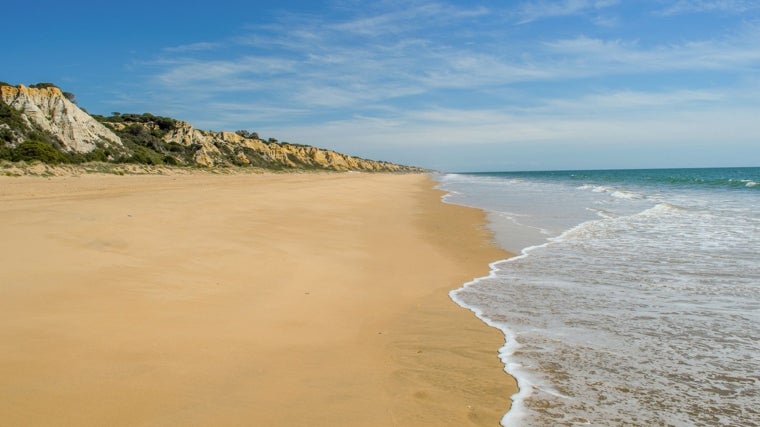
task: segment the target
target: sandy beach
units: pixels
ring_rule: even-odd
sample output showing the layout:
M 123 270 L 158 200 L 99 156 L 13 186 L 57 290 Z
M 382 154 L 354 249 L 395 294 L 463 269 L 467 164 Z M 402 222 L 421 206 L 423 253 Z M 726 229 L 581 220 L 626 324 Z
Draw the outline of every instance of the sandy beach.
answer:
M 254 426 L 497 426 L 516 387 L 496 356 L 504 336 L 449 299 L 448 292 L 473 278 L 488 274 L 488 263 L 508 255 L 492 245 L 482 211 L 444 204 L 430 177 L 423 175 L 317 174 L 197 175 L 173 176 L 0 177 L 0 391 L 0 417 L 3 425 L 142 426 L 187 425 Z

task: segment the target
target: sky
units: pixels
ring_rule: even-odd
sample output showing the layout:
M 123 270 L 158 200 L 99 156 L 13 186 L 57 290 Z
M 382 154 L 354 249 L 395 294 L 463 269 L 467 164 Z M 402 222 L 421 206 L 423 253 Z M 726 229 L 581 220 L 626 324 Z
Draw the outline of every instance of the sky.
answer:
M 51 82 L 76 95 L 77 103 L 92 114 L 149 113 L 185 120 L 203 130 L 250 130 L 263 137 L 326 148 L 357 156 L 448 171 L 489 171 L 740 166 L 760 166 L 760 0 L 544 0 L 512 1 L 380 0 L 171 2 L 132 0 L 125 2 L 6 0 L 2 7 L 0 80 L 11 84 Z

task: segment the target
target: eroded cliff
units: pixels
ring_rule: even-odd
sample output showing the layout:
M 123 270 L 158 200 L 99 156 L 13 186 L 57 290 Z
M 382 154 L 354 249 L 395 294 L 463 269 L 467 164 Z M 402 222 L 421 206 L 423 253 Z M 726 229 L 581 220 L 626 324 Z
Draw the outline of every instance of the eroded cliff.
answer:
M 23 130 L 12 129 L 5 123 L 7 137 L 0 143 L 12 148 L 19 145 L 30 130 L 44 132 L 54 148 L 73 154 L 91 153 L 90 158 L 119 162 L 215 167 L 222 166 L 250 166 L 271 169 L 320 169 L 342 171 L 420 171 L 421 169 L 380 161 L 368 160 L 310 146 L 261 140 L 256 134 L 248 132 L 219 132 L 198 130 L 188 122 L 147 114 L 115 114 L 111 117 L 91 116 L 69 100 L 64 92 L 55 86 L 35 87 L 0 85 L 3 103 L 19 112 L 21 120 L 29 129 Z
M 32 88 L 19 85 L 17 86 L 0 86 L 0 95 L 5 104 L 20 111 L 22 119 L 26 121 L 29 127 L 36 127 L 51 134 L 57 138 L 64 150 L 81 153 L 92 151 L 99 146 L 122 146 L 121 139 L 107 128 L 66 98 L 58 87 Z

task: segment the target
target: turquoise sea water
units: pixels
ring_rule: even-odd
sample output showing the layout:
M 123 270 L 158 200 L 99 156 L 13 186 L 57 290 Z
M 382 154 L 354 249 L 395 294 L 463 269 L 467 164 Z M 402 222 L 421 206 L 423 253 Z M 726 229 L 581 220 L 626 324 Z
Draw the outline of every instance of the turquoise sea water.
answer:
M 438 175 L 447 202 L 486 209 L 497 243 L 520 256 L 492 264 L 492 273 L 452 293 L 452 298 L 504 332 L 507 341 L 500 354 L 507 370 L 517 378 L 521 389 L 502 424 L 510 426 L 587 425 L 760 426 L 760 181 L 760 168 L 531 172 Z

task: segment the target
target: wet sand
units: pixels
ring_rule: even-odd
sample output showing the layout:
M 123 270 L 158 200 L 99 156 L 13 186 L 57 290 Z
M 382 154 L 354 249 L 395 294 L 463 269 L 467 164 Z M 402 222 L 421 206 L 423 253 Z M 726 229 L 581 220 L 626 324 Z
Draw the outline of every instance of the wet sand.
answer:
M 202 174 L 177 176 L 0 177 L 0 378 L 0 414 L 5 425 L 147 426 L 178 425 L 440 426 L 497 425 L 517 388 L 496 357 L 504 337 L 448 298 L 448 291 L 488 271 L 488 262 L 508 256 L 491 244 L 481 211 L 442 203 L 432 180 L 424 175 L 317 174 L 214 175 Z

